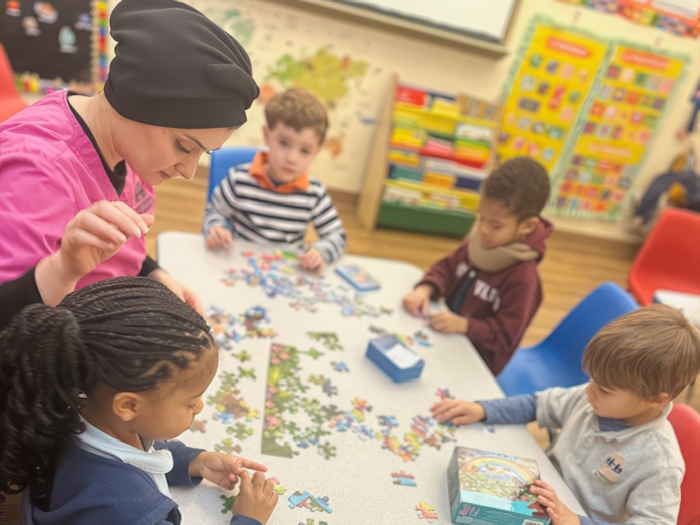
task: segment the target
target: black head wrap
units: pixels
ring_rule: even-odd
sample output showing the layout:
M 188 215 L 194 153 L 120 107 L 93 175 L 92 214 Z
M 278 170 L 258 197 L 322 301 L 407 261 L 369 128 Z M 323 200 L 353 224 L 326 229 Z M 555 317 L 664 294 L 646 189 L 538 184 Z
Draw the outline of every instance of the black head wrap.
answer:
M 245 112 L 259 94 L 259 88 L 253 79 L 250 59 L 243 47 L 230 35 L 193 7 L 174 0 L 122 0 L 113 10 L 110 20 L 110 31 L 117 44 L 104 89 L 108 101 L 120 115 L 138 122 L 165 127 L 199 129 L 207 128 L 236 127 L 246 122 Z

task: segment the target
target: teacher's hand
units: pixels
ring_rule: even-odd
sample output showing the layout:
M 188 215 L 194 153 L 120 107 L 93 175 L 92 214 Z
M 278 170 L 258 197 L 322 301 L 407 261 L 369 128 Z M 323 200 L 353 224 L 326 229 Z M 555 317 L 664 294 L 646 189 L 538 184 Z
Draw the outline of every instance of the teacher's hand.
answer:
M 139 237 L 148 232 L 149 227 L 153 222 L 153 215 L 139 214 L 122 202 L 100 201 L 81 211 L 67 223 L 58 251 L 46 257 L 38 263 L 35 272 L 35 278 L 38 289 L 45 304 L 56 306 L 68 293 L 72 292 L 80 279 L 91 272 L 100 264 L 112 257 L 127 241 L 130 237 Z

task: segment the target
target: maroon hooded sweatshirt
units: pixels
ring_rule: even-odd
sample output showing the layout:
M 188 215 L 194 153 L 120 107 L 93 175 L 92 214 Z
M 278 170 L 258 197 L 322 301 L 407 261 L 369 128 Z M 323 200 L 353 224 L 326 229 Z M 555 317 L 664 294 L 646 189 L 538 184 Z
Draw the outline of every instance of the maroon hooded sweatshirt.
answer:
M 469 320 L 466 334 L 494 375 L 499 374 L 515 351 L 542 300 L 542 291 L 537 266 L 544 256 L 545 246 L 544 241 L 553 231 L 553 225 L 541 217 L 539 226 L 523 242 L 539 253 L 539 257 L 534 260 L 516 262 L 511 266 L 496 272 L 483 271 L 470 262 L 467 250 L 469 239 L 449 255 L 433 264 L 421 281 L 416 286 L 429 283 L 434 289 L 431 299 L 446 298 L 448 303 L 462 278 L 469 270 L 476 270 L 476 275 L 459 312 L 455 312 Z

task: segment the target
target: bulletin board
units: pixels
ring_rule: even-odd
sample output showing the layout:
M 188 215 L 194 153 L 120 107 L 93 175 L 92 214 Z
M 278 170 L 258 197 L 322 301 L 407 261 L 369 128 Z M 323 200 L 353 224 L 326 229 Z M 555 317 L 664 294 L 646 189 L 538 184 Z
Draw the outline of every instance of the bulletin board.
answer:
M 515 73 L 507 84 L 504 98 L 503 117 L 497 152 L 500 161 L 523 154 L 540 161 L 551 173 L 557 162 L 596 78 L 596 74 L 607 53 L 608 45 L 587 35 L 543 24 L 532 24 L 530 37 L 522 41 L 529 43 L 521 49 L 520 60 L 512 67 Z
M 45 91 L 46 86 L 65 87 L 65 84 L 82 84 L 91 85 L 106 74 L 106 61 L 107 9 L 106 2 L 94 2 L 90 0 L 75 0 L 60 2 L 41 2 L 26 0 L 4 1 L 4 10 L 0 12 L 0 42 L 4 47 L 15 72 L 20 78 L 19 87 L 27 91 L 40 92 Z
M 558 27 L 538 16 L 531 24 L 530 37 L 520 52 L 520 59 L 515 62 L 504 95 L 504 109 L 498 147 L 498 162 L 520 155 L 526 155 L 539 161 L 548 169 L 552 183 L 552 196 L 548 211 L 558 215 L 589 219 L 618 220 L 627 201 L 628 191 L 643 163 L 665 110 L 684 71 L 688 57 L 669 55 L 634 44 L 605 40 L 568 28 Z
M 558 170 L 561 178 L 552 207 L 559 215 L 599 219 L 618 219 L 626 201 L 627 192 L 640 168 L 668 102 L 682 74 L 686 60 L 681 57 L 666 56 L 627 45 L 614 45 L 612 56 L 603 69 L 604 74 L 591 95 L 591 103 L 583 117 L 580 133 L 576 136 L 572 152 Z

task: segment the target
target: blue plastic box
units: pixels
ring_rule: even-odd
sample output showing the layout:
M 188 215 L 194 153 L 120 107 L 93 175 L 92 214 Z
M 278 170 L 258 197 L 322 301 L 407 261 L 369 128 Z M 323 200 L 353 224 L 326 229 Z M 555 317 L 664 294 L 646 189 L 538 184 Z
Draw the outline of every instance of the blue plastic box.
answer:
M 422 372 L 425 362 L 418 354 L 411 349 L 407 347 L 394 335 L 386 335 L 381 337 L 370 340 L 367 348 L 366 355 L 372 361 L 390 377 L 393 381 L 398 383 L 418 379 Z

